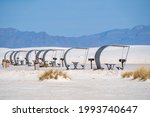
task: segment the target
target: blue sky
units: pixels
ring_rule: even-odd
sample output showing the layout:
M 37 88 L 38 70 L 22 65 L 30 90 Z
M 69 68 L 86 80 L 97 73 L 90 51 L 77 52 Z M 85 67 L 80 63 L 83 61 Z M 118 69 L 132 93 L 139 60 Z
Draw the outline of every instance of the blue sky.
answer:
M 44 31 L 51 35 L 68 36 L 77 36 L 93 34 L 101 32 L 112 29 L 121 28 L 131 28 L 137 25 L 150 25 L 150 0 L 0 0 L 0 27 L 4 28 L 7 27 L 12 27 L 18 29 L 22 31 L 35 31 L 37 32 Z

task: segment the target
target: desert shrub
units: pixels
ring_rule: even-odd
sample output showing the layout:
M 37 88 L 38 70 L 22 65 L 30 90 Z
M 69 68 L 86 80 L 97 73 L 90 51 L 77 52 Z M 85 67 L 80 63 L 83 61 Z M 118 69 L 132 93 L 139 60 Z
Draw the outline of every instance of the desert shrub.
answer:
M 146 69 L 143 67 L 139 68 L 138 69 L 134 71 L 133 78 L 134 79 L 146 80 L 147 78 L 147 69 Z
M 124 73 L 120 75 L 124 78 L 126 77 L 127 78 L 132 77 L 133 79 L 137 79 L 145 81 L 145 80 L 150 79 L 150 68 L 146 68 L 143 67 L 139 68 L 133 71 L 124 72 Z
M 60 70 L 54 69 L 56 70 L 52 69 L 51 70 L 45 71 L 39 78 L 39 80 L 52 79 L 58 80 L 56 79 L 61 78 L 68 80 L 69 79 L 70 79 L 68 75 L 66 75 L 68 74 Z
M 47 62 L 46 64 L 45 62 L 44 67 L 46 67 L 47 69 L 48 66 Z
M 148 79 L 150 79 L 150 69 L 148 69 L 147 72 Z
M 124 78 L 127 78 L 132 77 L 133 73 L 132 71 L 127 71 L 129 72 L 125 72 L 122 74 L 120 75 Z

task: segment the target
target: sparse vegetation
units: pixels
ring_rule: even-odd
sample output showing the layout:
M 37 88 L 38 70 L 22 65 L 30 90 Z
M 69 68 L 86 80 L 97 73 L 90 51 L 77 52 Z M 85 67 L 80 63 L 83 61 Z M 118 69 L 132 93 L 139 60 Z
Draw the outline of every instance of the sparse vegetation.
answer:
M 68 80 L 71 78 L 66 74 L 68 73 L 66 73 L 61 70 L 54 69 L 56 70 L 52 69 L 51 70 L 45 71 L 39 78 L 39 80 L 42 80 L 40 81 L 48 79 L 53 79 L 57 80 L 58 78 L 62 78 Z
M 44 67 L 46 67 L 47 69 L 48 66 L 47 62 L 46 64 L 45 62 Z
M 150 68 L 146 68 L 143 67 L 139 68 L 133 71 L 128 71 L 121 74 L 122 77 L 125 78 L 130 78 L 137 79 L 145 81 L 145 80 L 150 79 Z
M 129 72 L 124 72 L 122 75 L 123 78 L 128 78 L 133 76 L 133 72 L 131 71 L 127 71 Z

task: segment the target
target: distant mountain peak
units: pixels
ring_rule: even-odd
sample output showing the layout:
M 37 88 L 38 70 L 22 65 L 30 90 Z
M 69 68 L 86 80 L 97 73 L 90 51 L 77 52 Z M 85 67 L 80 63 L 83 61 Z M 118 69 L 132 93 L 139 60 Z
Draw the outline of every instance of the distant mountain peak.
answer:
M 9 27 L 7 28 L 0 28 L 1 31 L 13 32 L 17 32 L 18 30 L 14 28 Z
M 132 28 L 134 30 L 141 30 L 149 27 L 150 29 L 150 25 L 138 25 Z
M 90 35 L 86 35 L 77 37 L 71 37 L 57 36 L 53 36 L 49 35 L 45 32 L 24 31 L 20 31 L 14 28 L 0 28 L 0 47 L 9 47 L 13 48 L 22 47 L 28 47 L 47 46 L 74 47 L 93 47 L 105 45 L 110 44 L 115 44 L 140 45 L 150 45 L 150 25 L 138 25 L 131 29 L 116 29 L 110 30 L 100 33 Z

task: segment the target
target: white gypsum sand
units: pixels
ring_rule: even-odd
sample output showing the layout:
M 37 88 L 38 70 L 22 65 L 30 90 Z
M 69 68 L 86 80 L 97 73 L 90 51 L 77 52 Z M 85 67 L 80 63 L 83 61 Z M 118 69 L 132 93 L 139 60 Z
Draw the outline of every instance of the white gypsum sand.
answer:
M 34 70 L 33 66 L 30 67 L 26 66 L 11 66 L 5 69 L 0 66 L 0 99 L 48 99 L 52 100 L 57 99 L 150 99 L 150 81 L 148 80 L 144 82 L 125 78 L 125 79 L 121 78 L 121 72 L 115 69 L 110 71 L 106 69 L 104 70 L 92 70 L 88 68 L 84 70 L 66 70 L 63 68 L 64 71 L 70 76 L 71 80 L 57 79 L 59 80 L 49 80 L 39 81 L 39 77 L 45 70 L 51 68 L 40 68 L 40 70 Z M 141 66 L 150 67 L 150 56 L 149 54 L 150 46 L 131 46 L 128 58 L 127 65 L 124 70 L 134 69 Z M 107 61 L 108 57 L 113 57 L 114 54 L 108 54 L 115 52 L 119 54 L 115 48 L 106 50 L 102 57 L 103 62 Z M 93 57 L 95 52 L 99 48 L 90 48 L 89 53 L 89 57 Z M 2 60 L 4 53 L 10 49 L 0 49 L 0 60 Z M 89 64 L 89 61 L 86 62 Z M 115 62 L 117 61 L 112 61 Z

